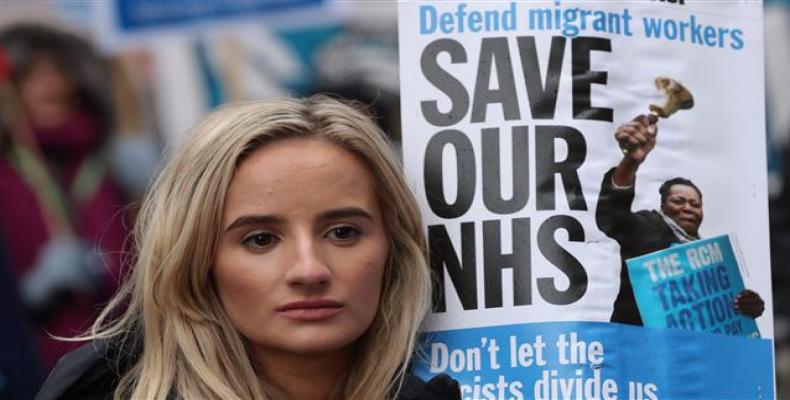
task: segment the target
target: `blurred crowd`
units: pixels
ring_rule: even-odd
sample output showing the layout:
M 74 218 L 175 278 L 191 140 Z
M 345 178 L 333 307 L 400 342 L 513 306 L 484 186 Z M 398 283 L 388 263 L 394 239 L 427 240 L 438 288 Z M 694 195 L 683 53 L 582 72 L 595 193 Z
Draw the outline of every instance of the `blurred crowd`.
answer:
M 86 6 L 63 6 L 64 2 L 37 2 L 33 8 L 13 3 L 0 5 L 0 133 L 0 319 L 5 329 L 0 330 L 0 399 L 31 399 L 46 375 L 63 354 L 80 343 L 53 339 L 82 334 L 124 276 L 133 254 L 126 244 L 138 204 L 163 155 L 201 114 L 227 101 L 329 92 L 371 104 L 382 126 L 399 142 L 399 124 L 397 16 L 395 4 L 358 5 L 338 14 L 320 9 L 308 23 L 291 25 L 252 23 L 228 32 L 220 29 L 171 33 L 165 38 L 142 38 L 123 45 L 104 43 L 87 21 L 97 16 Z M 790 30 L 790 12 L 784 2 L 766 3 L 766 35 L 769 125 L 770 223 L 773 272 L 777 378 L 780 398 L 790 383 L 790 296 L 784 288 L 790 277 L 782 260 L 790 259 L 790 108 L 790 97 L 781 85 L 790 78 L 790 48 L 784 38 Z

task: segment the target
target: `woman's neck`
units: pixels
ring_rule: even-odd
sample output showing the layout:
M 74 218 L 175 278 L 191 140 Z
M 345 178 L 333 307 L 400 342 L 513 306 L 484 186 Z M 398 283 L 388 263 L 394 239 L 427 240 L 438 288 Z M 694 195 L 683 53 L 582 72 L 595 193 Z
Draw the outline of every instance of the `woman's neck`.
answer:
M 255 361 L 259 376 L 272 386 L 284 393 L 290 400 L 315 399 L 328 399 L 343 382 L 347 377 L 354 359 L 354 348 L 350 346 L 336 352 L 325 354 L 297 354 L 274 351 L 270 349 L 255 349 Z

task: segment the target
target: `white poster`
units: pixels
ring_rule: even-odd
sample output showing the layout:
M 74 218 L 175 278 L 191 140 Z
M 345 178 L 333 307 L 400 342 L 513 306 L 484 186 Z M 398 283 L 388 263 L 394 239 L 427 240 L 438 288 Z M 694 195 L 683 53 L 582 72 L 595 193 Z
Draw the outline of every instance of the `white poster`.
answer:
M 415 369 L 423 379 L 445 372 L 460 381 L 464 399 L 635 399 L 774 398 L 772 320 L 766 180 L 762 2 L 727 0 L 636 1 L 400 2 L 399 25 L 404 167 L 423 210 L 435 279 L 433 310 L 425 325 L 425 358 Z M 709 247 L 691 245 L 692 254 L 669 251 L 673 246 L 728 234 L 734 255 L 726 257 Z M 642 265 L 647 283 L 632 284 L 625 260 L 648 255 L 655 259 Z M 662 310 L 660 325 L 641 320 L 647 306 Z M 637 304 L 635 290 L 655 290 L 654 304 Z M 716 273 L 725 258 L 740 280 Z

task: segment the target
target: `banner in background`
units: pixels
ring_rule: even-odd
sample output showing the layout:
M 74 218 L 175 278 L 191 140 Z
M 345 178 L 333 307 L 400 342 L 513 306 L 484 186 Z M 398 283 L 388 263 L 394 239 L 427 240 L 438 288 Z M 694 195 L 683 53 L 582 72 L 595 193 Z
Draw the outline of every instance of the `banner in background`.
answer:
M 121 48 L 132 47 L 162 39 L 163 35 L 203 35 L 207 33 L 247 28 L 288 29 L 325 25 L 335 19 L 327 17 L 327 10 L 330 0 L 292 0 L 287 2 L 268 0 L 217 0 L 213 1 L 197 0 L 110 0 L 91 3 L 91 10 L 94 33 L 101 47 L 109 51 Z
M 286 10 L 308 6 L 320 5 L 323 0 L 292 0 L 288 2 L 265 0 L 258 0 L 240 1 L 236 0 L 200 1 L 181 0 L 177 2 L 157 0 L 116 1 L 115 11 L 120 28 L 126 31 L 133 31 L 166 27 L 209 20 L 214 20 L 232 17 L 272 14 Z
M 457 2 L 402 1 L 399 5 L 399 26 L 404 167 L 423 210 L 435 277 L 433 309 L 425 325 L 424 357 L 415 368 L 423 379 L 444 372 L 460 380 L 464 399 L 644 399 L 773 398 L 772 322 L 766 184 L 762 3 L 758 1 L 711 1 L 641 2 L 599 1 Z M 763 338 L 743 336 L 733 331 L 706 332 L 688 324 L 661 328 L 644 326 L 637 300 L 650 289 L 629 277 L 625 261 L 691 241 L 688 247 L 725 233 L 734 233 L 740 243 L 739 278 L 766 308 L 743 317 Z M 669 118 L 658 118 L 654 148 L 637 135 L 621 149 L 614 134 L 620 125 L 678 108 Z M 617 185 L 614 176 L 629 168 L 638 171 L 634 185 Z M 725 313 L 735 312 L 734 300 L 726 303 Z M 711 263 L 713 269 L 726 264 L 723 259 Z

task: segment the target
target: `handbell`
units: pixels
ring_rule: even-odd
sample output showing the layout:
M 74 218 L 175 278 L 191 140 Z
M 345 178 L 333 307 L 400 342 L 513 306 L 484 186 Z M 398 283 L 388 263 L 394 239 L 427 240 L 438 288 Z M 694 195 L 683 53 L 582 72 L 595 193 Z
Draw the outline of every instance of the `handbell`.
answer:
M 657 89 L 666 96 L 664 104 L 660 106 L 651 103 L 649 107 L 651 114 L 663 118 L 667 118 L 679 110 L 691 109 L 694 105 L 694 100 L 690 91 L 681 83 L 674 79 L 666 77 L 658 77 L 654 80 Z

